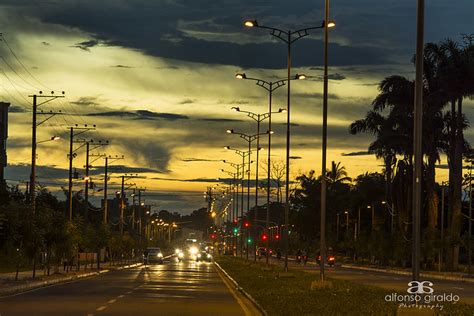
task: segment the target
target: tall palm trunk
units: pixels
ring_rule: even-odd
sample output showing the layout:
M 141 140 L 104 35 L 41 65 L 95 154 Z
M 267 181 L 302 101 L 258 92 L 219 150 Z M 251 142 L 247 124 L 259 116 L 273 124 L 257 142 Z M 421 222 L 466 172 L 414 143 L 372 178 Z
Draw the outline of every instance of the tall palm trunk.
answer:
M 455 129 L 451 131 L 455 138 L 452 146 L 454 147 L 452 153 L 450 169 L 450 190 L 449 201 L 451 217 L 450 222 L 450 245 L 448 252 L 447 264 L 449 269 L 456 270 L 458 269 L 459 253 L 460 245 L 461 225 L 462 193 L 462 164 L 463 146 L 462 109 L 462 97 L 457 100 L 458 109 L 456 115 L 452 114 L 452 120 L 455 120 Z
M 434 247 L 436 235 L 436 229 L 438 218 L 438 197 L 437 193 L 435 189 L 435 167 L 437 159 L 437 155 L 431 154 L 428 158 L 428 163 L 426 173 L 426 178 L 425 182 L 426 188 L 426 200 L 427 222 L 427 249 L 429 249 L 426 260 L 428 267 L 432 267 L 434 263 L 435 257 Z

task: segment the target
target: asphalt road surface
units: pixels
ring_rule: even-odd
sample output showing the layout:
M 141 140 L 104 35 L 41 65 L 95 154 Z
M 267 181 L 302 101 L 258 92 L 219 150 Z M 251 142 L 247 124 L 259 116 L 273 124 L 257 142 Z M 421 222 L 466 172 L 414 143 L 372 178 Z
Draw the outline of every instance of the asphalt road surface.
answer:
M 151 265 L 111 272 L 92 278 L 44 288 L 8 297 L 0 298 L 0 316 L 19 315 L 133 315 L 139 316 L 152 315 L 242 315 L 249 314 L 242 302 L 229 288 L 220 276 L 212 263 L 198 263 L 191 261 L 176 262 L 174 258 L 162 265 Z
M 367 285 L 375 286 L 394 291 L 399 294 L 407 294 L 408 282 L 412 281 L 410 276 L 386 272 L 379 272 L 365 271 L 341 267 L 337 265 L 333 267 L 326 266 L 325 272 L 328 277 L 342 279 Z M 459 296 L 461 302 L 469 304 L 474 304 L 474 283 L 458 281 L 435 279 L 426 279 L 433 283 L 434 294 L 439 295 L 448 294 L 452 293 Z M 301 263 L 299 264 L 293 260 L 289 260 L 289 269 L 294 269 L 303 270 L 319 274 L 319 266 L 316 266 L 315 262 L 308 262 L 306 266 Z M 272 263 L 284 265 L 283 258 L 279 260 L 272 258 Z M 265 258 L 261 258 L 261 262 L 265 262 Z

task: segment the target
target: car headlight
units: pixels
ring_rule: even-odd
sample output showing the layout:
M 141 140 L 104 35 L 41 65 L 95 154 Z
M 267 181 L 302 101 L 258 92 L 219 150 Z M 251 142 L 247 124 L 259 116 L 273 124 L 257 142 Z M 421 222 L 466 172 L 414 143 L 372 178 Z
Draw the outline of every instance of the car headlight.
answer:
M 201 254 L 197 254 L 197 258 L 200 258 L 201 256 Z
M 180 258 L 184 257 L 184 255 L 181 251 L 180 253 L 179 251 L 178 256 Z
M 209 254 L 207 254 L 207 258 L 210 259 L 211 257 L 211 255 Z
M 175 254 L 178 254 L 182 251 L 180 249 L 176 249 L 175 252 Z
M 198 250 L 198 248 L 196 247 L 191 247 L 189 251 L 190 251 L 191 254 L 197 254 Z
M 163 256 L 163 254 L 162 253 L 159 253 L 158 252 L 157 257 L 162 258 Z

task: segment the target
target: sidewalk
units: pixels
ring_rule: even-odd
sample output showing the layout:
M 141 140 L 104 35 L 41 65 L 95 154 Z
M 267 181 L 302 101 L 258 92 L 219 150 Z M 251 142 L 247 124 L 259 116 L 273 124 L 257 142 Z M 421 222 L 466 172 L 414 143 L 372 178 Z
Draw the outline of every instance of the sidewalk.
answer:
M 425 271 L 421 271 L 420 276 L 428 278 L 446 280 L 457 281 L 461 281 L 465 282 L 474 283 L 474 275 L 469 276 L 468 274 L 459 272 L 447 272 Z M 411 277 L 412 273 L 409 269 L 395 268 L 385 268 L 373 266 L 369 266 L 350 264 L 340 264 L 342 268 L 354 269 L 366 271 L 381 272 L 396 274 L 401 275 L 407 275 Z
M 100 270 L 94 269 L 82 269 L 79 271 L 73 270 L 68 273 L 63 272 L 61 266 L 60 273 L 52 273 L 48 276 L 43 273 L 43 270 L 37 270 L 35 279 L 32 278 L 32 271 L 23 271 L 19 273 L 19 277 L 17 281 L 14 280 L 15 276 L 15 273 L 0 273 L 0 297 L 3 296 L 11 295 L 31 290 L 38 288 L 61 283 L 73 281 L 78 279 L 96 276 L 114 270 L 118 270 L 136 267 L 142 265 L 142 263 L 136 263 L 119 266 L 117 265 L 113 266 L 108 263 L 103 263 Z
M 459 281 L 463 282 L 474 283 L 474 275 L 469 276 L 467 273 L 455 272 L 447 272 L 425 271 L 421 271 L 420 276 L 428 278 L 442 280 Z M 360 265 L 352 264 L 338 264 L 336 261 L 336 267 L 358 270 L 367 271 L 388 273 L 402 275 L 411 276 L 412 274 L 411 270 L 407 269 L 397 268 L 385 268 L 381 267 Z M 314 261 L 308 261 L 307 265 L 317 266 L 317 263 Z M 277 265 L 280 262 L 283 265 L 284 259 L 283 257 L 280 261 L 276 261 Z M 296 262 L 295 258 L 289 257 L 289 261 Z M 276 260 L 273 256 L 271 259 Z M 260 260 L 266 260 L 264 258 Z

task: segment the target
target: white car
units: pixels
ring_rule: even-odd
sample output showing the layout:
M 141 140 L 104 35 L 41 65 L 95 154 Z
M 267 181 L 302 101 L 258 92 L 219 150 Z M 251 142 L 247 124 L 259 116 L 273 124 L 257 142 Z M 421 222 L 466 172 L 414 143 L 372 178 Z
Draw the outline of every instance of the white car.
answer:
M 160 249 L 161 248 L 153 248 L 149 247 L 151 248 L 147 248 L 144 254 L 144 258 L 145 264 L 153 263 L 154 262 L 158 262 L 159 264 L 163 264 L 163 255 Z

